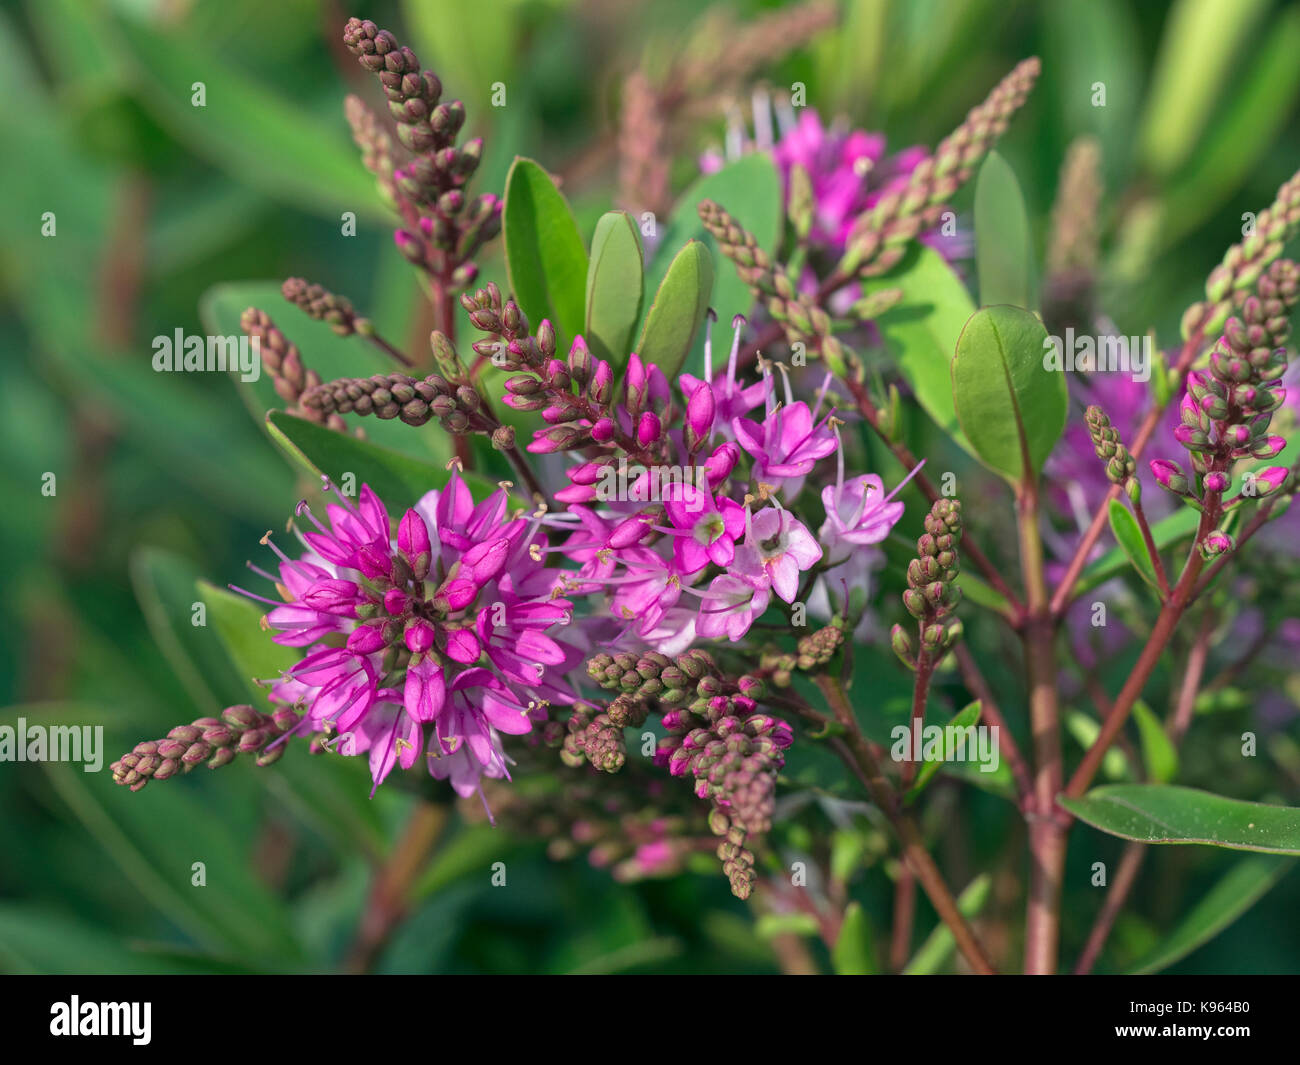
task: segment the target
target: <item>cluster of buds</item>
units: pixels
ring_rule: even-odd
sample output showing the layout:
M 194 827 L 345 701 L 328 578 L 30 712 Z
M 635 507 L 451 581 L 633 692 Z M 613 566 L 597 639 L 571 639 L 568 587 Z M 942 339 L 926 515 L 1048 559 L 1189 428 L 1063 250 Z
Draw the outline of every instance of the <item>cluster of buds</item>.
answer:
M 549 320 L 543 320 L 532 335 L 526 317 L 513 299 L 503 301 L 499 288 L 493 283 L 475 293 L 462 294 L 461 301 L 475 327 L 491 338 L 474 343 L 474 350 L 501 369 L 517 372 L 505 381 L 505 402 L 516 410 L 540 412 L 548 427 L 537 431 L 527 450 L 536 454 L 573 450 L 592 445 L 617 447 L 638 461 L 653 461 L 652 446 L 666 444 L 665 420 L 654 414 L 640 420 L 631 434 L 620 423 L 615 406 L 615 370 L 608 362 L 593 357 L 581 335 L 575 339 L 564 361 L 557 357 L 557 336 Z M 640 363 L 634 356 L 626 374 L 625 389 L 633 393 Z
M 908 588 L 901 595 L 905 608 L 918 621 L 919 653 L 910 634 L 898 623 L 891 629 L 891 646 L 900 659 L 912 670 L 920 668 L 923 658 L 931 667 L 940 661 L 962 635 L 962 622 L 952 614 L 960 600 L 960 587 L 954 582 L 959 570 L 957 547 L 961 537 L 961 505 L 958 500 L 945 498 L 935 501 L 924 522 L 925 533 L 917 540 L 917 557 L 910 561 L 907 571 Z
M 346 433 L 346 424 L 338 414 L 327 413 L 302 403 L 303 396 L 322 383 L 319 374 L 305 367 L 298 349 L 278 328 L 266 313 L 256 308 L 247 308 L 241 316 L 241 329 L 251 339 L 257 339 L 263 366 L 271 376 L 276 393 L 288 406 L 288 411 L 338 431 Z
M 342 378 L 316 385 L 301 396 L 301 405 L 321 416 L 336 417 L 343 414 L 372 415 L 383 420 L 399 419 L 405 424 L 419 427 L 436 417 L 447 432 L 457 435 L 476 433 L 488 435 L 497 449 L 507 451 L 514 447 L 514 430 L 507 426 L 502 426 L 482 400 L 448 338 L 435 330 L 430 338 L 435 359 L 441 371 L 419 379 L 401 373 L 379 374 L 366 378 Z
M 1206 300 L 1190 306 L 1182 319 L 1182 335 L 1186 341 L 1199 332 L 1212 337 L 1223 328 L 1235 305 L 1240 305 L 1252 290 L 1268 266 L 1280 256 L 1286 242 L 1300 230 L 1300 171 L 1279 188 L 1274 202 L 1254 219 L 1251 229 L 1242 241 L 1230 247 L 1221 263 L 1210 273 L 1206 286 Z
M 836 269 L 837 277 L 874 276 L 888 272 L 903 256 L 907 244 L 919 234 L 939 225 L 950 198 L 970 177 L 1024 103 L 1041 70 L 1040 60 L 1031 57 L 1017 65 L 994 89 L 984 101 L 971 110 L 963 123 L 911 172 L 906 187 L 886 194 L 857 220 L 848 239 L 846 253 Z
M 644 723 L 650 707 L 643 697 L 621 693 L 604 711 L 582 706 L 575 708 L 569 719 L 560 758 L 567 766 L 576 767 L 586 762 L 602 772 L 613 773 L 622 769 L 626 762 L 625 728 L 639 726 Z
M 841 619 L 836 618 L 827 626 L 801 637 L 797 643 L 795 653 L 769 652 L 763 655 L 760 664 L 764 673 L 770 676 L 773 684 L 782 688 L 790 686 L 794 669 L 810 671 L 827 665 L 844 642 L 844 626 Z
M 484 195 L 470 201 L 463 190 L 481 163 L 483 145 L 477 138 L 458 147 L 455 142 L 465 122 L 465 107 L 459 100 L 441 102 L 442 84 L 433 71 L 421 70 L 415 53 L 370 21 L 351 17 L 344 28 L 343 41 L 362 66 L 379 77 L 400 143 L 415 156 L 410 162 L 393 170 L 390 178 L 379 172 L 380 187 L 393 199 L 410 227 L 397 230 L 394 240 L 405 257 L 428 270 L 452 290 L 468 286 L 477 274 L 472 259 L 484 243 L 501 231 L 501 203 L 496 196 Z M 391 147 L 378 138 L 377 123 L 359 102 L 348 102 L 348 117 L 367 164 L 373 170 L 391 165 Z
M 663 710 L 662 723 L 667 735 L 659 741 L 654 763 L 668 768 L 672 776 L 692 776 L 697 797 L 711 801 L 710 827 L 724 838 L 716 851 L 735 895 L 747 898 L 754 882 L 753 853 L 745 847 L 745 841 L 770 829 L 775 797 L 776 776 L 784 764 L 784 752 L 794 737 L 788 723 L 758 711 L 758 701 L 763 695 L 763 681 L 747 675 L 733 681 L 723 676 L 710 654 L 695 648 L 672 659 L 662 654 L 600 653 L 587 661 L 588 675 L 606 690 L 623 692 L 632 702 L 654 698 Z
M 1105 463 L 1105 473 L 1111 483 L 1122 487 L 1132 500 L 1139 501 L 1141 492 L 1140 483 L 1136 476 L 1136 461 L 1121 440 L 1119 433 L 1112 425 L 1108 416 L 1099 406 L 1093 405 L 1086 408 L 1085 419 L 1096 456 Z
M 844 372 L 845 348 L 833 334 L 830 316 L 811 296 L 800 291 L 783 267 L 774 263 L 753 237 L 720 204 L 704 199 L 698 206 L 698 215 L 722 252 L 735 266 L 738 276 L 747 284 L 775 321 L 781 324 L 790 343 L 805 341 L 826 360 L 829 367 L 838 374 Z
M 310 283 L 300 278 L 290 278 L 283 283 L 281 291 L 285 299 L 297 306 L 312 319 L 324 322 L 339 336 L 349 336 L 355 334 L 368 337 L 374 334 L 371 321 L 357 314 L 347 299 L 330 292 L 317 284 Z
M 204 763 L 212 770 L 227 765 L 239 754 L 256 754 L 257 766 L 268 766 L 279 760 L 288 745 L 276 741 L 297 727 L 300 718 L 292 708 L 280 706 L 271 714 L 260 713 L 247 704 L 225 708 L 219 717 L 205 717 L 171 729 L 164 739 L 139 743 L 111 766 L 114 782 L 136 791 L 143 789 L 150 780 L 163 781 L 181 772 L 188 772 Z
M 1160 486 L 1186 499 L 1216 522 L 1222 510 L 1250 498 L 1270 495 L 1282 489 L 1292 477 L 1287 467 L 1272 466 L 1246 474 L 1240 495 L 1225 501 L 1222 496 L 1232 488 L 1232 468 L 1239 459 L 1269 460 L 1286 448 L 1285 438 L 1268 433 L 1273 414 L 1286 395 L 1280 383 L 1287 364 L 1288 315 L 1300 297 L 1300 269 L 1291 260 L 1278 260 L 1257 280 L 1257 295 L 1248 296 L 1241 305 L 1241 317 L 1230 317 L 1210 356 L 1209 370 L 1191 371 L 1180 407 L 1180 422 L 1174 436 L 1188 452 L 1195 478 L 1187 476 L 1175 462 L 1155 461 L 1150 466 Z M 1200 548 L 1208 556 L 1220 555 L 1233 547 L 1229 534 L 1216 530 L 1201 538 Z

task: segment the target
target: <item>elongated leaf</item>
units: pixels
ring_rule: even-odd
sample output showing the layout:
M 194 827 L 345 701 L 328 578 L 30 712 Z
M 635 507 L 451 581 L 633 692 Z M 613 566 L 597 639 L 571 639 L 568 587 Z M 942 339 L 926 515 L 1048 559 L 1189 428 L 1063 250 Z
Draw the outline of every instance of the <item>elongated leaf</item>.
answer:
M 1190 157 L 1218 100 L 1222 97 L 1243 46 L 1269 8 L 1268 0 L 1179 0 L 1170 11 L 1159 50 L 1140 137 L 1143 159 L 1150 170 L 1161 175 L 1171 174 Z
M 1195 789 L 1169 785 L 1122 784 L 1097 787 L 1079 799 L 1059 798 L 1060 803 L 1083 821 L 1111 835 L 1144 843 L 1188 844 L 1192 843 L 1277 854 L 1300 855 L 1300 809 L 1238 800 Z
M 1145 581 L 1154 588 L 1158 586 L 1154 563 L 1148 551 L 1137 520 L 1131 511 L 1119 500 L 1111 500 L 1109 504 L 1109 523 L 1114 536 L 1125 556 Z
M 245 685 L 248 697 L 255 708 L 265 709 L 267 690 L 254 681 L 272 679 L 293 666 L 300 656 L 296 649 L 275 643 L 271 633 L 261 627 L 265 610 L 256 603 L 231 591 L 201 580 L 195 585 L 199 596 L 207 606 L 209 624 L 213 627 Z
M 955 947 L 955 941 L 947 925 L 940 922 L 927 938 L 903 970 L 903 975 L 930 975 L 940 970 L 951 956 Z M 958 908 L 964 917 L 971 919 L 981 912 L 989 897 L 992 881 L 988 874 L 981 874 L 969 883 L 957 899 Z
M 1199 513 L 1188 507 L 1184 507 L 1152 525 L 1152 536 L 1159 549 L 1167 548 L 1191 536 L 1199 521 Z M 1112 549 L 1085 568 L 1076 587 L 1075 594 L 1081 594 L 1123 572 L 1130 563 L 1129 557 L 1121 546 Z
M 1296 863 L 1287 858 L 1268 855 L 1255 855 L 1239 861 L 1186 915 L 1175 929 L 1164 937 L 1156 949 L 1137 963 L 1130 971 L 1135 974 L 1150 974 L 1166 969 L 1223 931 L 1262 898 Z
M 243 686 L 210 627 L 193 625 L 193 604 L 199 601 L 195 591 L 198 569 L 187 560 L 160 549 L 146 548 L 133 554 L 130 567 L 133 586 L 152 635 L 180 680 L 203 714 L 214 715 L 224 707 L 244 699 Z
M 614 211 L 601 216 L 593 235 L 586 291 L 586 321 L 584 336 L 594 355 L 610 362 L 618 375 L 626 363 L 634 330 L 640 318 L 643 295 L 643 252 L 638 228 L 628 212 Z
M 138 98 L 161 124 L 194 151 L 242 183 L 254 185 L 293 207 L 313 209 L 335 218 L 342 209 L 381 218 L 386 214 L 371 175 L 365 170 L 341 120 L 327 124 L 252 81 L 244 73 L 179 34 L 160 35 L 138 22 L 123 19 L 115 25 L 139 88 Z M 193 106 L 194 83 L 204 84 L 204 106 Z
M 708 249 L 702 242 L 692 240 L 687 243 L 675 257 L 658 291 L 646 319 L 637 350 L 643 360 L 657 365 L 671 382 L 679 375 L 709 306 L 709 298 L 713 283 L 713 261 Z
M 915 780 L 905 797 L 906 802 L 913 802 L 946 760 L 942 754 L 938 758 L 925 760 L 922 764 Z M 951 718 L 944 728 L 965 729 L 975 726 L 979 720 L 982 709 L 981 703 L 977 700 L 971 703 Z M 976 752 L 966 747 L 967 761 L 971 760 Z M 970 745 L 974 743 L 973 734 L 971 734 Z
M 730 263 L 724 262 L 714 240 L 705 230 L 697 212 L 698 204 L 707 199 L 719 203 L 755 240 L 758 246 L 771 255 L 775 253 L 781 232 L 782 206 L 781 178 L 769 156 L 763 153 L 752 153 L 693 183 L 682 195 L 662 230 L 657 250 L 646 273 L 646 295 L 647 301 L 660 287 L 679 249 L 690 239 L 704 242 L 718 265 L 716 281 L 710 303 L 724 323 L 729 323 L 736 314 L 748 314 L 754 302 L 752 294 Z
M 1044 359 L 1048 341 L 1042 322 L 1026 309 L 999 305 L 977 311 L 963 328 L 951 369 L 954 403 L 961 426 L 980 460 L 1016 486 L 1035 482 L 1043 463 L 1064 429 L 1068 404 L 1065 375 L 1045 368 Z
M 976 242 L 976 262 L 981 306 L 1006 304 L 1033 310 L 1037 309 L 1034 257 L 1028 218 L 1020 186 L 1010 165 L 995 151 L 991 151 L 982 165 L 976 182 L 974 206 Z
M 564 341 L 571 342 L 583 329 L 588 258 L 572 211 L 548 173 L 532 159 L 517 157 L 507 177 L 503 214 L 503 233 L 510 288 L 533 327 L 543 319 L 549 319 Z
M 875 320 L 886 346 L 923 410 L 944 432 L 972 455 L 976 454 L 959 424 L 953 398 L 951 364 L 963 328 L 976 309 L 965 287 L 940 254 L 925 245 L 914 243 L 897 268 L 882 277 L 864 279 L 862 284 L 864 295 L 893 287 L 903 290 L 902 300 Z
M 1289 6 L 1280 11 L 1253 50 L 1250 62 L 1234 81 L 1230 99 L 1211 124 L 1197 150 L 1172 179 L 1162 218 L 1161 240 L 1166 247 L 1198 226 L 1258 167 L 1294 109 L 1300 90 L 1300 66 L 1294 59 L 1300 52 L 1300 8 Z
M 1179 762 L 1177 753 L 1161 722 L 1145 703 L 1140 700 L 1134 703 L 1133 711 L 1138 727 L 1144 761 L 1148 775 L 1154 783 L 1167 784 L 1176 776 Z
M 831 957 L 835 972 L 840 975 L 871 975 L 877 972 L 873 952 L 873 941 L 869 919 L 859 902 L 853 901 L 846 908 L 838 937 L 831 953 Z

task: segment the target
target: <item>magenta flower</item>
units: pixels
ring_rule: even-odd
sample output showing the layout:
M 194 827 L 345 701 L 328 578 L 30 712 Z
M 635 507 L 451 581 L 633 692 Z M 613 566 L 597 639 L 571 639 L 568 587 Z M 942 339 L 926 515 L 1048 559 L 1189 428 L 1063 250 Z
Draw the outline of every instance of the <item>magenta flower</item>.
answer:
M 304 657 L 272 686 L 272 699 L 304 707 L 303 728 L 339 734 L 335 748 L 346 754 L 368 752 L 376 787 L 396 765 L 410 769 L 422 748 L 424 726 L 433 726 L 429 769 L 437 778 L 449 777 L 462 794 L 475 790 L 480 776 L 503 776 L 507 763 L 498 734 L 530 731 L 530 708 L 573 701 L 576 695 L 564 676 L 580 661 L 581 651 L 551 634 L 571 621 L 572 604 L 559 593 L 571 580 L 545 560 L 551 548 L 537 518 L 510 517 L 504 489 L 477 504 L 455 470 L 444 490 L 430 492 L 402 516 L 393 538 L 387 511 L 367 485 L 354 505 L 343 497 L 326 508 L 329 525 L 319 522 L 304 502 L 298 509 L 316 528 L 300 534 L 310 552 L 294 561 L 265 539 L 280 558 L 280 588 L 288 603 L 262 599 L 274 608 L 266 616 L 278 642 L 304 649 Z
M 693 485 L 673 483 L 664 492 L 665 511 L 674 528 L 674 561 L 680 575 L 689 575 L 703 569 L 711 562 L 719 566 L 728 566 L 734 558 L 736 540 L 745 532 L 745 510 L 738 504 L 726 498 L 715 502 L 710 491 Z

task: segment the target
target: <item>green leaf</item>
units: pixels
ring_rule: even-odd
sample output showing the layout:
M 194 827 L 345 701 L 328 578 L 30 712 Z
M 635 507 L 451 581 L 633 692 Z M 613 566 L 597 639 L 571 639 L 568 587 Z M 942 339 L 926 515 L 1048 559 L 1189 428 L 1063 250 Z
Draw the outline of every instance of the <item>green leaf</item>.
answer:
M 199 313 L 205 329 L 214 336 L 241 336 L 240 319 L 243 311 L 252 306 L 267 312 L 290 340 L 299 348 L 305 365 L 326 381 L 343 377 L 362 377 L 404 370 L 392 358 L 358 336 L 340 337 L 324 322 L 313 320 L 283 298 L 278 281 L 252 281 L 217 284 L 206 291 L 200 301 Z M 367 439 L 442 468 L 454 453 L 449 436 L 434 423 L 417 429 L 396 420 L 366 418 L 346 419 L 364 427 Z M 267 411 L 284 407 L 284 400 L 276 394 L 272 375 L 263 372 L 256 381 L 247 382 L 235 377 L 237 388 L 259 426 L 263 426 Z M 377 320 L 379 332 L 387 334 L 387 325 Z M 401 334 L 387 336 L 396 343 Z
M 1067 710 L 1065 717 L 1066 729 L 1084 751 L 1090 748 L 1100 735 L 1101 726 L 1096 719 L 1077 709 Z M 1102 761 L 1102 772 L 1108 779 L 1115 780 L 1134 779 L 1135 773 L 1131 772 L 1128 760 L 1123 750 L 1116 745 L 1106 751 Z
M 676 254 L 649 310 L 637 349 L 642 360 L 658 366 L 671 383 L 681 371 L 709 305 L 709 297 L 714 278 L 712 258 L 706 245 L 699 241 L 691 240 Z
M 1276 854 L 1300 855 L 1300 809 L 1232 799 L 1196 789 L 1169 785 L 1120 784 L 1097 787 L 1079 799 L 1060 797 L 1060 803 L 1085 822 L 1109 834 L 1142 843 L 1179 844 L 1199 844 Z
M 955 942 L 948 926 L 940 921 L 903 970 L 903 975 L 931 975 L 943 967 L 951 956 L 955 947 Z M 992 881 L 988 874 L 981 874 L 969 883 L 957 898 L 957 906 L 962 915 L 969 920 L 981 912 L 989 897 Z
M 1152 525 L 1152 536 L 1158 549 L 1165 549 L 1192 535 L 1198 525 L 1200 514 L 1189 507 L 1180 507 L 1177 511 Z M 1124 571 L 1130 562 L 1129 556 L 1121 546 L 1112 549 L 1085 568 L 1074 591 L 1076 596 L 1101 584 Z
M 873 939 L 869 919 L 859 902 L 853 901 L 846 907 L 837 940 L 831 952 L 831 959 L 836 975 L 874 975 L 877 971 L 873 955 Z
M 567 343 L 582 332 L 584 321 L 585 287 L 589 262 L 573 213 L 549 174 L 533 160 L 518 156 L 507 175 L 503 214 L 503 235 L 510 288 L 533 328 L 543 319 L 548 319 Z
M 256 603 L 236 593 L 216 586 L 204 580 L 199 580 L 196 585 L 198 595 L 207 606 L 208 620 L 220 639 L 243 682 L 252 705 L 260 707 L 267 700 L 267 689 L 255 683 L 254 679 L 271 679 L 291 668 L 301 657 L 297 649 L 274 643 L 271 633 L 262 628 L 264 610 Z
M 912 803 L 944 763 L 945 759 L 941 756 L 935 759 L 927 759 L 922 763 L 915 781 L 905 794 L 905 802 Z M 944 729 L 960 729 L 973 728 L 978 722 L 982 709 L 980 701 L 976 700 L 964 708 L 950 719 Z M 967 747 L 968 760 L 971 753 Z
M 1281 879 L 1295 865 L 1290 859 L 1269 855 L 1255 855 L 1239 861 L 1187 914 L 1173 931 L 1164 936 L 1158 947 L 1131 968 L 1130 973 L 1142 975 L 1158 972 L 1169 967 L 1223 931 L 1249 909 Z
M 1154 563 L 1149 553 L 1137 519 L 1124 503 L 1117 499 L 1111 499 L 1109 505 L 1109 521 L 1112 532 L 1125 556 L 1145 581 L 1154 588 L 1158 588 L 1158 583 Z
M 717 202 L 754 238 L 758 246 L 771 255 L 775 254 L 781 233 L 783 202 L 781 178 L 771 158 L 763 153 L 751 153 L 724 167 L 716 173 L 699 178 L 683 193 L 668 220 L 657 250 L 646 273 L 646 297 L 658 291 L 678 249 L 690 239 L 703 242 L 716 261 L 721 261 L 720 251 L 697 215 L 699 202 L 710 200 Z M 754 303 L 753 295 L 729 263 L 719 269 L 710 304 L 728 325 L 735 314 L 748 314 Z
M 445 486 L 449 476 L 448 471 L 364 440 L 343 434 L 281 411 L 271 411 L 266 418 L 269 433 L 291 459 L 311 476 L 325 475 L 338 485 L 346 474 L 355 476 L 357 488 L 367 483 L 390 508 L 405 508 L 414 505 L 427 491 Z M 471 474 L 464 475 L 468 484 L 483 487 L 483 481 Z
M 991 151 L 982 165 L 976 182 L 974 202 L 977 274 L 981 307 L 1005 304 L 1036 311 L 1034 256 L 1027 213 L 1019 184 L 1011 167 L 996 151 Z
M 978 458 L 1014 485 L 1025 486 L 1033 483 L 1064 428 L 1069 403 L 1065 375 L 1045 368 L 1044 357 L 1049 342 L 1042 322 L 1028 310 L 1006 305 L 977 310 L 963 328 L 952 364 L 952 384 L 954 403 L 960 423 Z
M 618 375 L 627 361 L 634 330 L 640 318 L 643 295 L 643 252 L 638 228 L 630 215 L 622 210 L 604 214 L 597 224 L 592 240 L 590 262 L 587 276 L 585 338 L 595 356 L 610 362 Z
M 363 167 L 357 149 L 350 143 L 343 119 L 327 123 L 254 82 L 242 72 L 180 34 L 158 34 L 138 22 L 122 19 L 116 26 L 138 90 L 138 99 L 162 125 L 190 148 L 242 184 L 255 186 L 289 206 L 313 209 L 336 220 L 343 208 L 379 218 L 387 216 L 373 178 Z M 204 107 L 192 105 L 193 83 L 203 82 L 206 96 Z
M 1166 247 L 1201 223 L 1248 177 L 1256 172 L 1266 153 L 1273 147 L 1300 94 L 1300 66 L 1294 59 L 1300 52 L 1300 8 L 1290 6 L 1283 9 L 1262 36 L 1244 69 L 1237 74 L 1230 99 L 1223 105 L 1192 157 L 1176 173 L 1166 198 L 1161 239 Z
M 816 936 L 819 930 L 817 919 L 813 915 L 800 911 L 777 913 L 763 913 L 755 923 L 755 935 L 761 939 L 770 939 L 779 934 L 790 934 L 807 937 Z
M 1179 762 L 1178 756 L 1173 744 L 1160 721 L 1145 703 L 1139 700 L 1133 706 L 1134 717 L 1138 727 L 1144 762 L 1149 776 L 1156 784 L 1167 784 L 1176 776 Z
M 130 565 L 132 584 L 146 619 L 151 634 L 176 674 L 203 714 L 215 715 L 224 707 L 244 699 L 243 686 L 211 628 L 193 624 L 193 604 L 199 601 L 195 591 L 198 569 L 187 560 L 160 549 L 143 547 L 132 555 Z
M 1238 76 L 1239 54 L 1271 5 L 1268 0 L 1179 0 L 1169 12 L 1147 98 L 1148 102 L 1139 139 L 1144 162 L 1149 170 L 1164 177 L 1173 173 L 1190 158 L 1218 100 L 1224 96 L 1230 80 Z
M 899 288 L 904 294 L 902 300 L 874 321 L 890 354 L 926 414 L 968 453 L 976 454 L 959 424 L 954 404 L 951 364 L 963 328 L 976 309 L 965 287 L 939 253 L 915 241 L 899 265 L 885 276 L 865 279 L 862 283 L 864 297 L 884 289 Z

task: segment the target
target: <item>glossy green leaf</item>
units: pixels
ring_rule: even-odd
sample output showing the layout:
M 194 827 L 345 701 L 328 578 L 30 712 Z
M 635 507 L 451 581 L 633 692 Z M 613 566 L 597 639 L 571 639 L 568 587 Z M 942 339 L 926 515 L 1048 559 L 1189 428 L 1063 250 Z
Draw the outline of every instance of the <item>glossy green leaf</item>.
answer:
M 1016 486 L 1034 482 L 1064 428 L 1069 403 L 1065 375 L 1045 368 L 1044 361 L 1048 335 L 1041 321 L 1029 311 L 1017 307 L 1000 306 L 981 309 L 972 316 L 961 333 L 952 365 L 952 388 L 957 417 L 978 459 Z
M 1150 170 L 1162 176 L 1172 174 L 1190 157 L 1216 105 L 1238 74 L 1239 55 L 1271 5 L 1268 0 L 1178 0 L 1168 14 L 1147 99 L 1140 139 L 1143 160 Z
M 548 173 L 532 159 L 517 157 L 507 177 L 503 211 L 503 231 L 507 268 L 512 293 L 534 328 L 543 319 L 549 319 L 564 342 L 571 342 L 584 328 L 585 289 L 588 270 L 588 257 L 572 211 Z
M 614 211 L 603 215 L 597 224 L 592 240 L 586 291 L 586 315 L 584 336 L 595 357 L 609 361 L 618 374 L 626 363 L 635 329 L 640 317 L 643 295 L 643 252 L 638 228 L 628 212 Z
M 954 404 L 951 365 L 962 330 L 976 309 L 964 285 L 940 254 L 926 246 L 914 241 L 898 267 L 883 276 L 862 280 L 863 296 L 895 287 L 903 291 L 903 299 L 874 321 L 892 358 L 926 414 L 950 437 L 974 456 L 975 452 L 959 424 Z
M 380 373 L 408 372 L 391 357 L 358 336 L 340 337 L 324 322 L 313 320 L 283 298 L 278 281 L 254 281 L 217 284 L 206 291 L 200 302 L 200 318 L 211 335 L 241 336 L 240 315 L 251 306 L 267 312 L 275 323 L 300 350 L 305 365 L 326 381 L 342 377 L 365 377 Z M 452 457 L 453 451 L 449 436 L 433 423 L 417 429 L 394 419 L 348 417 L 344 419 L 364 428 L 368 440 L 441 467 Z M 262 372 L 256 381 L 247 382 L 235 378 L 240 395 L 261 426 L 268 411 L 285 407 L 284 401 L 276 394 L 271 374 Z M 401 334 L 390 334 L 387 339 L 398 345 L 405 339 Z M 387 323 L 377 320 L 380 333 L 388 333 Z
M 1142 843 L 1199 844 L 1277 854 L 1300 855 L 1300 809 L 1232 799 L 1196 789 L 1169 785 L 1122 784 L 1099 787 L 1076 799 L 1061 797 L 1059 802 L 1081 820 L 1109 834 Z
M 1148 551 L 1137 519 L 1124 503 L 1116 498 L 1109 501 L 1108 511 L 1110 527 L 1115 538 L 1125 556 L 1145 581 L 1154 588 L 1159 586 L 1153 561 Z
M 310 208 L 337 220 L 339 210 L 350 210 L 379 219 L 387 216 L 373 178 L 362 165 L 358 151 L 350 142 L 345 121 L 326 122 L 256 83 L 241 71 L 181 34 L 159 34 L 137 21 L 122 19 L 114 26 L 139 89 L 138 98 L 164 128 L 213 165 L 224 169 L 238 182 L 255 186 L 295 208 Z M 204 83 L 205 106 L 192 105 L 193 83 Z
M 1134 965 L 1129 972 L 1142 975 L 1158 972 L 1169 967 L 1219 934 L 1248 910 L 1294 866 L 1294 862 L 1287 858 L 1269 855 L 1253 855 L 1240 861 L 1188 912 L 1171 932 L 1165 935 L 1157 948 Z
M 955 941 L 947 925 L 940 922 L 926 939 L 903 970 L 903 975 L 930 975 L 939 971 L 947 962 L 952 955 L 955 947 Z M 957 906 L 962 915 L 969 920 L 977 916 L 982 910 L 990 895 L 992 880 L 988 874 L 981 874 L 971 881 L 958 897 Z
M 877 971 L 874 956 L 873 939 L 869 919 L 861 904 L 855 900 L 846 907 L 837 940 L 831 952 L 831 961 L 837 975 L 874 975 Z
M 708 249 L 719 266 L 710 303 L 722 322 L 729 324 L 736 314 L 749 314 L 754 302 L 750 289 L 737 275 L 733 266 L 724 260 L 713 239 L 706 231 L 697 213 L 699 203 L 705 200 L 717 202 L 754 238 L 758 246 L 770 255 L 775 254 L 780 236 L 783 206 L 781 178 L 771 158 L 764 153 L 752 153 L 693 183 L 682 195 L 662 230 L 662 236 L 646 274 L 646 298 L 658 290 L 680 248 L 689 240 L 700 240 Z M 721 359 L 727 348 L 723 346 L 721 354 L 714 355 Z
M 1156 784 L 1168 784 L 1177 774 L 1179 761 L 1177 752 L 1164 727 L 1151 709 L 1142 700 L 1134 702 L 1133 713 L 1138 728 L 1143 758 L 1149 779 Z
M 679 375 L 707 310 L 714 277 L 712 257 L 706 245 L 699 241 L 691 240 L 678 252 L 660 286 L 648 314 L 636 349 L 643 361 L 657 365 L 671 383 Z
M 1022 193 L 1014 171 L 998 152 L 991 151 L 982 165 L 976 182 L 974 204 L 978 288 L 981 306 L 1006 304 L 1031 310 L 1037 310 L 1034 256 L 1028 217 Z
M 926 759 L 922 764 L 914 782 L 905 795 L 905 801 L 912 803 L 944 763 L 945 759 L 941 757 L 934 759 Z M 982 710 L 981 704 L 978 700 L 969 704 L 950 719 L 944 729 L 963 729 L 972 728 L 978 723 Z M 967 745 L 966 750 L 966 761 L 972 761 L 975 752 L 970 749 L 974 742 L 974 733 L 967 733 L 964 741 Z

